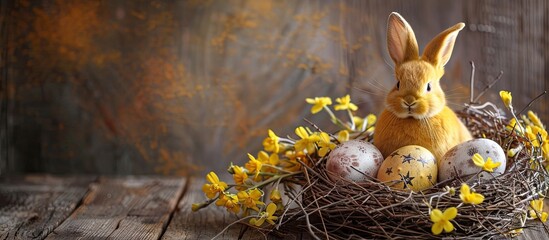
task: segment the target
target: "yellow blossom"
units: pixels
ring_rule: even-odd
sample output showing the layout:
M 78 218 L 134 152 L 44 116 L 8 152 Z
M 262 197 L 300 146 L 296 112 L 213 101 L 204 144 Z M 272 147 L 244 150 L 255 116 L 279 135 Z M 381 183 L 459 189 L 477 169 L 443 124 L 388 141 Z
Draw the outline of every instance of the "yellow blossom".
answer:
M 274 203 L 281 203 L 282 201 L 282 199 L 280 191 L 276 188 L 273 191 L 272 189 L 270 196 L 270 200 Z
M 316 134 L 309 134 L 307 130 L 303 127 L 299 127 L 295 129 L 296 136 L 297 134 L 301 139 L 297 141 L 296 142 L 294 146 L 296 151 L 300 151 L 307 150 L 307 154 L 312 154 L 316 151 L 316 147 L 315 143 L 319 141 L 320 137 Z
M 318 152 L 318 153 L 320 157 L 324 157 L 325 155 L 336 147 L 336 144 L 330 141 L 330 137 L 327 133 L 323 132 L 321 132 L 320 134 L 319 132 L 320 142 L 318 143 L 320 148 Z
M 270 155 L 266 152 L 261 150 L 258 154 L 258 160 L 263 164 L 263 168 L 261 171 L 265 172 L 276 173 L 277 171 L 276 167 L 279 163 L 279 156 L 277 153 L 273 153 Z M 269 176 L 264 176 L 265 178 L 269 178 Z
M 472 205 L 481 204 L 484 200 L 484 196 L 478 193 L 472 192 L 470 191 L 470 187 L 465 183 L 463 183 L 460 190 L 460 196 L 461 200 L 465 203 L 474 204 Z
M 206 195 L 210 199 L 215 197 L 217 193 L 221 193 L 229 186 L 224 182 L 220 181 L 218 177 L 214 172 L 211 172 L 207 174 L 206 179 L 209 183 L 210 184 L 204 184 L 202 188 L 203 191 Z
M 543 212 L 543 208 L 544 202 L 543 198 L 539 198 L 541 199 L 530 201 L 530 209 L 529 214 L 532 219 L 537 219 L 539 214 L 539 217 L 540 221 L 545 222 L 546 222 L 548 217 L 548 213 L 547 212 Z
M 216 201 L 216 205 L 219 206 L 223 206 L 227 208 L 227 210 L 232 212 L 236 214 L 240 212 L 240 206 L 238 197 L 234 194 L 230 194 L 226 193 L 225 194 L 221 194 L 219 199 Z
M 352 111 L 356 111 L 358 108 L 356 105 L 351 102 L 350 95 L 347 94 L 346 96 L 339 98 L 336 99 L 336 102 L 340 103 L 333 108 L 337 111 L 340 110 L 346 110 L 348 109 Z
M 279 218 L 277 216 L 273 216 L 274 213 L 276 212 L 277 208 L 276 204 L 272 203 L 271 203 L 266 207 L 266 211 L 259 214 L 259 218 L 253 218 L 250 220 L 250 224 L 260 227 L 266 220 L 269 224 L 274 225 L 275 225 L 275 221 Z
M 532 143 L 534 147 L 540 147 L 546 140 L 548 135 L 546 130 L 542 128 L 532 125 L 528 125 L 530 126 L 526 126 L 526 135 L 530 140 Z M 542 142 L 539 141 L 541 140 Z
M 255 173 L 256 178 L 259 174 L 261 170 L 262 166 L 262 162 L 257 160 L 255 157 L 248 153 L 249 161 L 245 164 L 245 168 L 251 173 Z
M 237 186 L 236 187 L 237 190 L 244 190 L 247 188 L 244 184 L 244 183 L 248 178 L 248 176 L 244 169 L 245 168 L 243 168 L 239 166 L 233 166 L 232 168 L 234 173 L 233 176 L 234 181 Z
M 362 118 L 355 116 L 353 117 L 355 124 L 358 128 L 359 131 L 363 131 L 367 130 L 373 126 L 377 120 L 377 118 L 374 114 L 370 114 L 365 117 L 366 118 Z
M 512 108 L 512 97 L 511 92 L 502 90 L 501 92 L 500 90 L 500 96 L 502 100 L 506 107 L 511 108 Z
M 263 146 L 265 150 L 270 152 L 277 153 L 280 151 L 279 137 L 270 129 L 268 131 L 268 137 L 263 140 Z
M 337 136 L 337 140 L 341 143 L 342 143 L 349 140 L 349 132 L 346 130 L 342 130 L 338 132 Z
M 545 128 L 538 116 L 534 112 L 530 111 L 528 111 L 528 117 L 531 122 L 536 126 L 542 129 L 546 129 Z
M 510 131 L 514 131 L 513 130 L 519 133 L 522 133 L 522 131 L 521 127 L 517 125 L 517 120 L 515 118 L 511 118 L 509 121 L 509 123 L 506 127 L 506 130 Z
M 313 106 L 311 109 L 311 113 L 314 114 L 318 113 L 319 112 L 325 107 L 332 104 L 332 102 L 331 98 L 327 97 L 315 97 L 314 99 L 312 98 L 306 98 L 306 102 L 310 104 L 313 104 Z
M 285 154 L 286 159 L 282 161 L 281 162 L 280 166 L 286 171 L 293 172 L 299 171 L 301 168 L 301 164 L 297 161 L 299 160 L 305 163 L 308 161 L 306 155 L 301 151 L 297 152 L 293 151 L 286 151 Z
M 446 233 L 453 231 L 454 227 L 450 220 L 453 220 L 457 215 L 457 208 L 453 207 L 452 207 L 445 210 L 444 213 L 441 210 L 437 209 L 432 210 L 430 215 L 430 219 L 433 223 L 432 227 L 431 229 L 433 234 L 438 235 L 442 232 L 443 228 Z
M 266 205 L 259 199 L 263 196 L 263 192 L 262 192 L 256 188 L 246 191 L 240 191 L 237 195 L 239 201 L 243 207 L 245 212 L 248 209 L 252 209 L 258 212 L 259 212 L 259 207 L 258 209 L 257 205 Z
M 477 153 L 473 155 L 472 159 L 475 165 L 479 167 L 482 167 L 483 170 L 489 172 L 493 172 L 493 170 L 501 165 L 501 162 L 493 162 L 491 158 L 489 157 L 488 157 L 485 162 L 484 159 L 479 153 Z

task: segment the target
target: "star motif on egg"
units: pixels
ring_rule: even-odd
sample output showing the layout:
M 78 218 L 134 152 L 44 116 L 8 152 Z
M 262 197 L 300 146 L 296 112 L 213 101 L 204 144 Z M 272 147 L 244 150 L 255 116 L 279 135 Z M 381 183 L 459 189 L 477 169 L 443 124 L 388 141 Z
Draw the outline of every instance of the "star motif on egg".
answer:
M 433 177 L 430 173 L 427 177 L 430 182 L 432 182 L 432 179 Z
M 401 177 L 401 181 L 402 181 L 404 185 L 404 189 L 408 188 L 408 184 L 409 186 L 413 186 L 413 185 L 411 181 L 416 177 L 410 177 L 409 174 L 409 170 L 406 175 L 400 175 Z
M 395 151 L 396 152 L 394 152 L 389 156 L 392 157 L 400 155 L 399 154 L 399 153 Z
M 420 156 L 419 159 L 416 160 L 421 163 L 424 168 L 426 163 L 427 164 L 428 163 L 426 159 L 425 159 Z
M 392 167 L 388 168 L 387 169 L 385 173 L 388 175 L 391 175 L 392 173 Z
M 410 163 L 411 163 L 412 160 L 416 160 L 410 155 L 412 154 L 407 154 L 409 155 L 404 155 L 402 156 L 403 158 L 402 164 L 403 162 L 403 164 L 407 162 Z

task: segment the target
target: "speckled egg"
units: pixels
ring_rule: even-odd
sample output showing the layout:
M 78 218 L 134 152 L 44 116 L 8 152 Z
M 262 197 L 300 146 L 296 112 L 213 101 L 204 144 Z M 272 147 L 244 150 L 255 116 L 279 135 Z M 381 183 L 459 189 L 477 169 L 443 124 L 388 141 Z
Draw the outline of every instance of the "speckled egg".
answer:
M 357 182 L 364 181 L 369 176 L 373 178 L 376 174 L 380 165 L 383 160 L 383 157 L 379 150 L 372 144 L 368 142 L 360 140 L 349 140 L 338 145 L 329 155 L 326 164 L 326 169 L 329 177 L 334 181 L 336 181 L 341 178 L 348 179 Z
M 384 160 L 377 174 L 377 177 L 380 181 L 390 183 L 392 187 L 402 189 L 409 189 L 415 191 L 422 191 L 434 185 L 437 181 L 437 164 L 434 156 L 430 151 L 423 147 L 416 145 L 409 145 L 397 149 Z M 392 181 L 401 181 L 395 184 Z
M 489 139 L 482 138 L 478 139 L 473 139 L 457 145 L 449 150 L 442 158 L 439 164 L 439 181 L 443 181 L 459 176 L 466 176 L 481 172 L 482 168 L 475 165 L 472 159 L 474 154 L 478 153 L 486 160 L 489 156 L 493 162 L 499 162 L 501 163 L 491 174 L 483 171 L 479 176 L 481 178 L 492 178 L 492 175 L 495 176 L 502 174 L 505 170 L 506 166 L 506 156 L 503 150 L 499 144 Z

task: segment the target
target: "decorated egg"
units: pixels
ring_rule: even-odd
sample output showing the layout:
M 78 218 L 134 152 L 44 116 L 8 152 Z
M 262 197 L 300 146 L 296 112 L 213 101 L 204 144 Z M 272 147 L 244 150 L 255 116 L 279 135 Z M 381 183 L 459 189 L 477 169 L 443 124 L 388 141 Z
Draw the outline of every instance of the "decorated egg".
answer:
M 365 180 L 368 176 L 374 178 L 383 159 L 382 155 L 380 152 L 374 145 L 368 142 L 360 140 L 349 140 L 338 145 L 329 155 L 326 164 L 326 168 L 328 175 L 333 181 L 337 181 L 340 177 L 343 178 L 358 182 Z
M 388 183 L 394 181 L 401 181 L 391 186 L 395 188 L 408 189 L 415 191 L 420 191 L 428 188 L 434 185 L 437 181 L 437 164 L 434 156 L 430 151 L 423 147 L 416 145 L 407 145 L 396 150 L 385 159 L 378 170 L 377 177 L 380 181 Z
M 503 150 L 499 144 L 489 139 L 481 138 L 467 141 L 457 145 L 449 150 L 441 159 L 439 165 L 439 181 L 444 181 L 459 176 L 466 176 L 481 172 L 479 177 L 487 179 L 501 174 L 505 171 L 506 165 L 506 156 Z M 473 157 L 477 152 L 480 156 L 480 163 L 487 162 L 489 157 L 493 164 L 488 163 L 487 167 L 494 166 L 499 162 L 499 166 L 492 168 L 493 172 L 491 173 L 484 171 L 482 166 L 477 166 L 473 160 Z

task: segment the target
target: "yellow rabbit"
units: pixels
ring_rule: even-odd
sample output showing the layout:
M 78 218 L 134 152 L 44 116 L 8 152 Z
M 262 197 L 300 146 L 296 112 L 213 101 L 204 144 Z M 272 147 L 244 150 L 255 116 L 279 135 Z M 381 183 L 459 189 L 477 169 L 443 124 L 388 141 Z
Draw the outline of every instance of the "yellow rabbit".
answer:
M 430 150 L 438 161 L 452 147 L 471 138 L 471 134 L 450 108 L 446 104 L 445 96 L 439 82 L 444 73 L 444 66 L 450 58 L 459 31 L 463 29 L 465 23 L 459 23 L 449 28 L 438 35 L 426 46 L 422 56 L 419 56 L 418 45 L 413 30 L 403 17 L 393 11 L 388 18 L 387 38 L 388 50 L 395 65 L 396 84 L 387 95 L 385 108 L 378 119 L 374 136 L 374 144 L 381 152 L 385 158 L 398 148 L 408 145 L 420 145 Z

